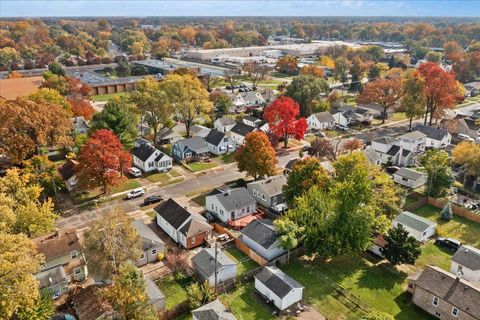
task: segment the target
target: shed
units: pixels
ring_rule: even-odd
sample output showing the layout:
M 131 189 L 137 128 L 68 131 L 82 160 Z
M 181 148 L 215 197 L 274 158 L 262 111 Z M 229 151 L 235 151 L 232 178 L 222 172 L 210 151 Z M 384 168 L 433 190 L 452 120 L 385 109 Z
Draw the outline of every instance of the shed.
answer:
M 215 267 L 215 248 L 204 248 L 192 258 L 192 263 L 200 282 L 208 281 L 209 285 L 213 287 L 215 286 L 215 269 L 217 273 L 217 284 L 235 278 L 237 271 L 237 267 L 235 262 L 221 251 L 222 250 L 217 249 L 216 268 Z
M 395 228 L 401 226 L 407 230 L 410 236 L 414 237 L 418 241 L 423 242 L 435 234 L 435 229 L 437 224 L 427 219 L 413 213 L 406 211 L 404 211 L 395 218 L 392 223 Z

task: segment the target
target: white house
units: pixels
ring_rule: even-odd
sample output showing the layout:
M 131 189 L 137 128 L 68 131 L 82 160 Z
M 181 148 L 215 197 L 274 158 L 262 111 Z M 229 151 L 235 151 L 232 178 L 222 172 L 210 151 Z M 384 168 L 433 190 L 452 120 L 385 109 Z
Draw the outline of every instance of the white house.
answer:
M 349 122 L 348 118 L 342 113 L 344 112 L 339 111 L 337 112 L 332 114 L 333 119 L 334 117 L 335 124 L 344 126 L 348 126 Z
M 413 153 L 420 153 L 425 151 L 425 148 L 426 134 L 423 133 L 419 131 L 412 131 L 402 135 L 399 137 L 400 143 L 400 147 Z
M 225 223 L 239 219 L 252 214 L 256 212 L 256 201 L 246 188 L 237 188 L 228 190 L 212 195 L 206 196 L 206 210 L 215 215 L 220 220 Z
M 426 135 L 425 140 L 425 147 L 438 148 L 443 148 L 450 145 L 452 136 L 446 129 L 432 127 L 427 125 L 417 124 L 413 129 L 413 131 L 417 131 L 422 133 Z
M 263 105 L 266 101 L 264 96 L 258 91 L 251 91 L 243 93 L 239 92 L 235 94 L 229 94 L 232 100 L 231 112 L 242 112 L 246 111 L 250 107 L 254 107 Z
M 211 129 L 201 125 L 196 124 L 192 126 L 191 127 L 190 129 L 192 138 L 197 137 L 205 138 L 207 136 Z
M 146 225 L 140 220 L 136 220 L 131 223 L 137 232 L 141 240 L 142 246 L 142 253 L 139 258 L 136 262 L 136 266 L 142 266 L 152 262 L 158 262 L 158 253 L 165 253 L 165 243 Z
M 258 129 L 256 127 L 250 126 L 242 122 L 239 122 L 233 127 L 229 133 L 230 137 L 235 144 L 239 146 L 239 145 L 243 145 L 245 140 L 246 135 L 251 132 L 255 131 Z
M 408 231 L 409 235 L 415 238 L 418 242 L 423 242 L 427 241 L 430 237 L 434 235 L 437 224 L 427 219 L 413 213 L 406 211 L 404 211 L 395 218 L 392 223 L 395 228 L 401 226 Z
M 273 302 L 273 303 L 278 309 L 282 311 L 302 300 L 303 292 L 304 287 L 299 283 L 276 267 L 270 266 L 265 266 L 255 277 L 255 289 L 267 299 Z
M 218 155 L 229 153 L 235 151 L 235 144 L 224 132 L 215 130 L 211 130 L 208 134 L 204 139 L 206 143 L 208 151 L 213 154 Z
M 157 134 L 157 139 L 158 143 L 163 144 L 172 144 L 181 139 L 182 139 L 182 136 L 178 133 L 167 127 L 163 127 L 165 128 L 160 129 Z
M 236 320 L 237 318 L 217 299 L 196 309 L 192 311 L 192 320 L 210 320 L 214 319 L 225 320 Z
M 223 117 L 215 120 L 214 124 L 214 128 L 218 131 L 226 133 L 230 131 L 235 125 L 236 123 L 233 118 L 227 117 Z
M 335 118 L 327 111 L 323 111 L 325 112 L 321 112 L 313 114 L 306 119 L 307 120 L 308 128 L 311 130 L 324 130 L 333 128 L 336 122 Z
M 467 245 L 462 245 L 455 254 L 452 258 L 450 272 L 457 275 L 463 279 L 470 281 L 480 281 L 480 249 Z
M 376 139 L 371 142 L 371 146 L 367 147 L 369 149 L 374 151 L 378 157 L 378 160 L 383 164 L 387 164 L 403 166 L 412 166 L 416 164 L 418 156 L 424 151 L 425 142 L 423 133 L 417 131 L 415 132 L 410 132 L 397 138 L 383 137 Z
M 222 282 L 232 279 L 237 275 L 237 267 L 236 263 L 219 249 L 217 249 L 216 264 L 216 269 L 215 266 L 215 248 L 205 248 L 191 258 L 193 267 L 198 277 L 200 283 L 207 281 L 211 287 L 215 287 L 215 270 L 217 273 L 217 285 Z
M 257 254 L 270 261 L 286 253 L 287 251 L 281 247 L 278 240 L 279 234 L 275 230 L 272 219 L 260 219 L 251 221 L 246 227 L 242 228 L 240 232 L 242 233 L 241 241 Z
M 422 173 L 408 168 L 401 168 L 394 173 L 393 174 L 393 180 L 397 183 L 409 188 L 417 188 L 426 184 L 428 176 L 426 173 Z
M 258 118 L 251 116 L 247 115 L 242 118 L 242 122 L 249 126 L 255 127 L 259 127 L 262 123 L 262 120 Z
M 137 146 L 133 148 L 131 152 L 132 154 L 133 164 L 140 169 L 145 172 L 154 172 L 152 171 L 167 172 L 172 168 L 173 164 L 173 159 L 169 156 L 147 143 L 142 143 Z

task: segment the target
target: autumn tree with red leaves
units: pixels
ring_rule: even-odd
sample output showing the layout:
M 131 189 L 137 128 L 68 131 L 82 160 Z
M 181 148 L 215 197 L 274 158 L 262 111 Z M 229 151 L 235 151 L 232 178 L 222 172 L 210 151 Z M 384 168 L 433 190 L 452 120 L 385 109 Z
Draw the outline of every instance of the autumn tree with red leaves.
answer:
M 357 139 L 356 137 L 345 142 L 342 148 L 348 152 L 349 152 L 362 148 L 363 145 L 361 140 Z
M 125 150 L 117 136 L 112 131 L 105 129 L 98 130 L 87 140 L 82 148 L 78 159 L 79 163 L 77 170 L 77 175 L 79 179 L 79 185 L 86 188 L 94 188 L 101 187 L 104 193 L 108 192 L 108 187 L 117 185 L 124 179 L 123 174 L 131 165 L 131 154 Z
M 401 98 L 402 89 L 401 84 L 401 79 L 397 78 L 391 78 L 387 79 L 379 78 L 374 80 L 367 83 L 361 93 L 356 97 L 356 102 L 360 104 L 371 104 L 371 103 L 380 105 L 383 109 L 382 119 L 382 123 L 385 123 L 387 112 L 387 110 L 393 108 Z
M 94 109 L 90 102 L 88 100 L 76 98 L 68 98 L 67 100 L 70 106 L 72 111 L 75 116 L 82 116 L 87 120 L 91 120 L 92 117 L 94 113 Z
M 289 97 L 283 96 L 274 101 L 274 102 L 265 109 L 264 115 L 264 119 L 268 122 L 270 130 L 277 136 L 283 138 L 285 148 L 287 148 L 289 137 L 292 136 L 299 140 L 303 138 L 307 128 L 307 123 L 305 117 L 298 118 L 300 111 L 299 104 Z
M 430 114 L 429 125 L 431 125 L 433 118 L 437 119 L 441 118 L 445 109 L 453 107 L 459 97 L 463 95 L 461 86 L 455 79 L 455 74 L 444 70 L 436 63 L 427 62 L 420 65 L 418 69 L 419 72 L 423 77 L 425 81 L 424 90 L 426 101 L 426 109 L 424 121 L 425 125 L 427 122 L 428 114 Z

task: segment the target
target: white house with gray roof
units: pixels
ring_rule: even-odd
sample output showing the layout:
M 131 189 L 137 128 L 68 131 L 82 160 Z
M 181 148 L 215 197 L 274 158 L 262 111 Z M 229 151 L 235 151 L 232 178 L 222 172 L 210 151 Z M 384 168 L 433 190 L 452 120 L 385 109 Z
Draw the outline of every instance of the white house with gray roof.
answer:
M 215 120 L 214 124 L 214 128 L 218 131 L 226 133 L 230 131 L 235 125 L 236 123 L 233 118 L 227 117 L 223 117 Z
M 236 220 L 255 213 L 257 208 L 255 198 L 250 194 L 246 188 L 238 188 L 227 190 L 217 194 L 206 196 L 206 210 L 215 215 L 220 220 L 225 223 Z
M 302 300 L 304 286 L 299 283 L 295 280 L 276 267 L 270 266 L 265 266 L 255 277 L 255 289 L 268 300 L 272 301 L 277 308 L 282 311 Z
M 144 223 L 140 220 L 136 220 L 131 223 L 139 235 L 142 245 L 142 253 L 139 258 L 136 262 L 136 266 L 140 267 L 149 263 L 158 261 L 158 253 L 165 253 L 165 243 Z
M 404 211 L 395 218 L 392 222 L 394 229 L 401 226 L 408 231 L 409 235 L 415 238 L 418 242 L 423 242 L 427 241 L 430 237 L 434 235 L 437 224 L 427 219 L 413 213 L 406 211 Z
M 275 230 L 272 219 L 260 219 L 251 221 L 249 224 L 240 231 L 242 234 L 241 241 L 256 253 L 265 259 L 271 261 L 287 252 L 287 250 L 281 248 L 278 240 L 279 236 Z
M 452 258 L 451 263 L 450 272 L 466 280 L 480 282 L 480 249 L 467 245 L 462 245 L 455 254 Z
M 167 172 L 172 168 L 173 164 L 173 159 L 169 156 L 147 143 L 141 143 L 135 147 L 131 151 L 133 164 L 144 172 L 154 172 L 152 171 Z
M 182 136 L 178 133 L 167 127 L 163 127 L 165 128 L 160 129 L 157 134 L 157 142 L 161 144 L 172 144 L 176 142 L 177 141 L 182 139 Z
M 196 309 L 192 311 L 192 319 L 195 320 L 236 320 L 237 318 L 217 299 Z
M 443 148 L 451 144 L 452 135 L 445 129 L 438 127 L 436 128 L 431 126 L 419 124 L 413 128 L 413 131 L 417 131 L 422 133 L 426 135 L 425 140 L 425 147 L 436 148 Z
M 244 144 L 245 138 L 248 133 L 252 132 L 257 130 L 257 128 L 253 126 L 250 126 L 242 122 L 239 122 L 231 129 L 229 133 L 230 137 L 235 144 L 239 146 Z
M 253 196 L 259 204 L 267 208 L 271 208 L 277 211 L 281 211 L 286 208 L 282 190 L 283 186 L 287 184 L 287 178 L 283 175 L 277 175 L 259 181 L 255 181 L 247 184 L 247 189 Z
M 200 283 L 207 281 L 211 287 L 215 287 L 215 269 L 217 273 L 217 285 L 222 282 L 232 279 L 237 275 L 237 267 L 236 263 L 219 249 L 217 249 L 216 268 L 215 267 L 215 248 L 205 248 L 191 258 L 193 267 L 198 277 Z
M 419 172 L 415 170 L 407 168 L 401 168 L 394 173 L 393 174 L 393 180 L 397 183 L 406 187 L 411 188 L 417 188 L 426 184 L 428 176 L 426 173 Z
M 236 148 L 234 142 L 228 137 L 226 133 L 212 129 L 208 134 L 205 138 L 204 138 L 208 149 L 211 154 L 219 155 L 234 152 Z
M 336 122 L 335 118 L 327 111 L 323 111 L 325 112 L 321 112 L 313 114 L 306 119 L 307 120 L 308 128 L 311 130 L 323 130 L 330 129 L 334 127 Z

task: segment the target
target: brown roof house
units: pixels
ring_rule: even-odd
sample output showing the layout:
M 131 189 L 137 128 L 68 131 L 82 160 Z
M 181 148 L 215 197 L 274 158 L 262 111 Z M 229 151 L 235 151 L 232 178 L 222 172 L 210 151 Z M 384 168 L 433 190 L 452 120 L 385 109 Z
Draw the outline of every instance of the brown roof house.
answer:
M 45 255 L 45 262 L 41 267 L 40 272 L 34 275 L 40 283 L 40 289 L 44 289 L 48 291 L 54 299 L 69 291 L 68 284 L 75 281 L 82 282 L 88 277 L 88 271 L 85 258 L 76 229 L 71 228 L 33 239 L 39 253 Z
M 43 82 L 43 76 L 36 76 L 34 77 L 27 77 L 12 79 L 0 79 L 0 96 L 8 100 L 13 100 L 18 97 L 27 96 L 33 93 L 39 89 Z
M 75 168 L 79 165 L 78 161 L 72 159 L 68 159 L 67 162 L 62 165 L 63 166 L 58 167 L 58 170 L 62 178 L 65 183 L 66 188 L 70 191 L 74 190 L 78 180 L 75 174 Z
M 413 275 L 409 277 L 410 282 L 409 289 L 412 293 L 412 299 L 413 303 L 427 312 L 441 319 L 454 320 L 452 319 L 465 320 L 476 320 L 480 319 L 480 288 L 474 286 L 472 283 L 461 278 L 436 266 L 427 266 L 421 273 Z

